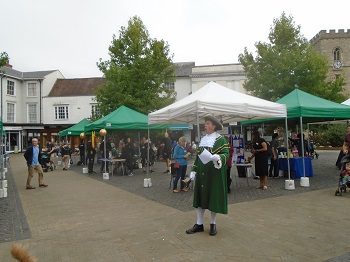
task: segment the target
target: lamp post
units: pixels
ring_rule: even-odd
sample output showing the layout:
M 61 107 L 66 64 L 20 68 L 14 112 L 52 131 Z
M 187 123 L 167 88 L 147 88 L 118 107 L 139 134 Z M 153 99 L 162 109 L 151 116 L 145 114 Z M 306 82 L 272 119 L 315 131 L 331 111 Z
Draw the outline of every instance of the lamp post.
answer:
M 85 137 L 86 137 L 84 132 L 83 131 L 80 135 L 80 137 L 84 142 L 84 148 L 83 161 L 83 165 L 86 165 L 86 152 L 85 154 L 86 150 L 86 142 Z
M 106 152 L 106 137 L 105 137 L 107 133 L 108 132 L 104 129 L 101 129 L 99 133 L 101 137 L 104 137 L 104 173 L 106 173 L 106 165 L 107 161 Z

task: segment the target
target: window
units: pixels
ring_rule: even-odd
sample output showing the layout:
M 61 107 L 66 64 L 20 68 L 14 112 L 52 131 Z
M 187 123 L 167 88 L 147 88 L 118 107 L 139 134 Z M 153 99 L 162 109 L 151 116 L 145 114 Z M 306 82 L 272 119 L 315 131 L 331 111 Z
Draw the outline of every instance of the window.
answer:
M 334 61 L 341 61 L 341 52 L 340 48 L 335 48 L 333 53 L 334 55 Z
M 35 104 L 28 104 L 28 122 L 31 123 L 37 123 L 37 105 Z
M 14 96 L 15 94 L 15 86 L 14 81 L 8 80 L 7 83 L 7 95 L 11 95 Z
M 68 106 L 56 106 L 55 109 L 55 118 L 56 120 L 63 119 L 68 119 Z
M 36 83 L 28 83 L 28 97 L 35 97 L 37 96 L 37 92 Z
M 100 111 L 98 105 L 91 105 L 91 108 L 92 118 L 95 118 L 100 115 Z
M 174 90 L 175 88 L 175 84 L 176 83 L 172 82 L 165 85 L 169 90 Z
M 15 104 L 13 103 L 7 103 L 7 122 L 15 122 Z

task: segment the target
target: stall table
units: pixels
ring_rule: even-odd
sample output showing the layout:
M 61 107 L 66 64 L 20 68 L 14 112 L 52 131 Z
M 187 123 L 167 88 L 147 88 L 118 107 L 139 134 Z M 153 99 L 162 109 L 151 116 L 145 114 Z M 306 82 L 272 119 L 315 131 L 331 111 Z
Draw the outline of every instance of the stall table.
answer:
M 303 170 L 303 158 L 299 157 L 297 158 L 289 158 L 290 163 L 291 177 L 295 179 L 299 179 L 300 177 L 304 177 Z M 304 158 L 305 162 L 305 176 L 308 177 L 312 177 L 314 176 L 311 159 L 310 157 L 306 157 Z M 278 166 L 279 170 L 288 171 L 288 158 L 279 158 L 278 161 Z
M 119 165 L 121 165 L 122 170 L 122 174 L 124 177 L 124 161 L 125 163 L 126 159 L 107 159 L 101 158 L 101 161 L 107 161 L 107 164 L 110 166 L 109 171 L 110 171 L 113 178 L 114 173 L 114 168 L 118 168 Z

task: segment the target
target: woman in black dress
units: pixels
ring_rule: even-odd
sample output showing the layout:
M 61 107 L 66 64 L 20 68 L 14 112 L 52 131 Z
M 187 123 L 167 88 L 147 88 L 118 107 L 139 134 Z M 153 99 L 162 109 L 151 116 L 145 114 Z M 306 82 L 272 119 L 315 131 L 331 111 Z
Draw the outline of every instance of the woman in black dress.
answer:
M 266 191 L 267 187 L 268 167 L 268 153 L 267 149 L 268 149 L 266 141 L 262 138 L 261 139 L 259 131 L 255 130 L 254 132 L 253 130 L 252 147 L 252 156 L 248 158 L 248 161 L 255 157 L 255 172 L 256 176 L 259 176 L 260 180 L 260 185 L 256 188 L 260 188 Z

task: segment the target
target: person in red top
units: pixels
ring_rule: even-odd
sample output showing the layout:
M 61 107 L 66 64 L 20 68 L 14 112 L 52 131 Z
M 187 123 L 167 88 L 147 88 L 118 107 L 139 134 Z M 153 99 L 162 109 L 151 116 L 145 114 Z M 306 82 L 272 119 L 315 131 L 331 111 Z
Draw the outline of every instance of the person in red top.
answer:
M 231 191 L 230 187 L 232 182 L 231 175 L 232 159 L 233 152 L 233 148 L 229 140 L 229 138 L 228 137 L 227 141 L 229 145 L 229 157 L 227 163 L 226 161 L 226 165 L 227 171 L 226 169 L 227 175 L 227 181 L 228 193 L 231 193 Z
M 350 124 L 348 124 L 347 127 L 347 132 L 348 132 L 345 136 L 343 146 L 343 152 L 345 155 L 349 154 L 350 137 Z

